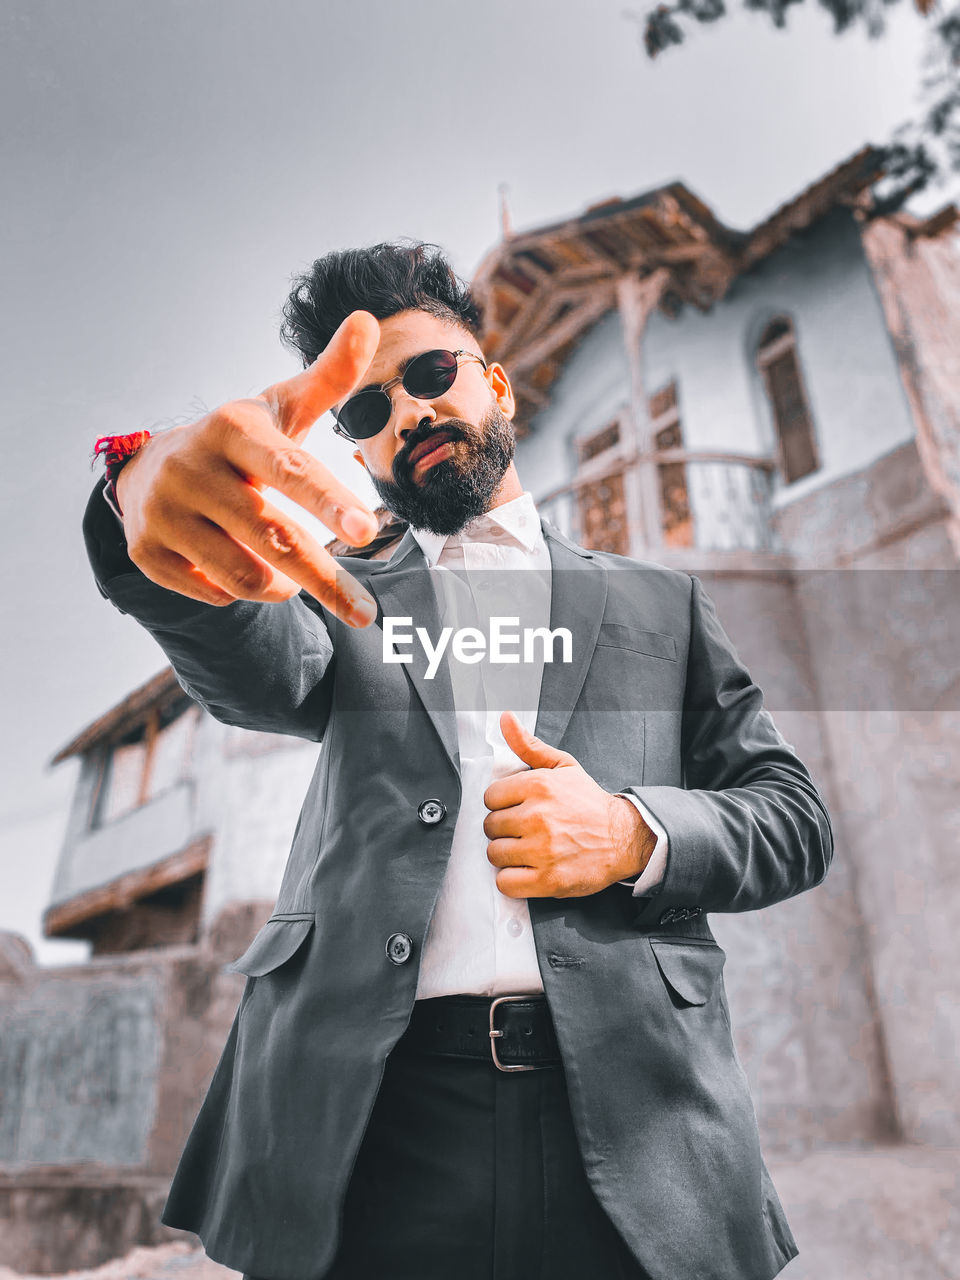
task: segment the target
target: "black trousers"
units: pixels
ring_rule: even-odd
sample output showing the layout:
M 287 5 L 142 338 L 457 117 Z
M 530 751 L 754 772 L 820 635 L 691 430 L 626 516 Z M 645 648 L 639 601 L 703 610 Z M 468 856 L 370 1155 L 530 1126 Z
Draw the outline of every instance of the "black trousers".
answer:
M 629 1251 L 590 1188 L 575 1137 L 563 1070 L 560 1066 L 505 1074 L 490 1063 L 413 1054 L 402 1037 L 390 1057 L 347 1191 L 340 1248 L 327 1280 L 650 1280 Z

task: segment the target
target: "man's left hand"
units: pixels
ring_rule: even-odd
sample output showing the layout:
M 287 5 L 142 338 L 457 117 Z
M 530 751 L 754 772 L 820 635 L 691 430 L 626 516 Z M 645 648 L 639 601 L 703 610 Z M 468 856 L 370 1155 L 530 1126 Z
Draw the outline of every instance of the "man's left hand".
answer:
M 489 812 L 484 821 L 488 860 L 499 869 L 495 881 L 500 892 L 512 898 L 586 896 L 642 871 L 651 855 L 657 839 L 631 801 L 603 790 L 570 753 L 553 748 L 528 732 L 512 712 L 503 712 L 499 722 L 506 744 L 530 768 L 489 784 L 483 796 Z

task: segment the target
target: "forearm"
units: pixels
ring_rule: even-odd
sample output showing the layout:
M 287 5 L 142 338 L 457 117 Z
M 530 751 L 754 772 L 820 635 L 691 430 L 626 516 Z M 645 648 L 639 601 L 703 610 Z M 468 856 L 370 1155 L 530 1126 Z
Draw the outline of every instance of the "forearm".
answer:
M 632 810 L 630 849 L 636 858 L 636 871 L 617 882 L 632 888 L 634 896 L 638 897 L 655 894 L 664 877 L 669 849 L 668 835 L 662 825 L 647 807 L 634 795 L 628 792 L 622 792 L 617 795 L 627 801 Z
M 718 792 L 659 786 L 629 788 L 655 815 L 669 833 L 671 857 L 660 891 L 661 907 L 674 904 L 699 907 L 703 911 L 739 912 L 762 908 L 812 888 L 825 878 L 832 856 L 833 844 L 829 818 L 812 783 L 794 774 L 788 781 L 782 771 L 775 776 L 759 777 L 748 785 Z
M 737 912 L 762 908 L 814 887 L 825 878 L 833 855 L 833 839 L 829 816 L 810 774 L 764 708 L 762 694 L 740 662 L 698 580 L 692 580 L 691 625 L 683 711 L 682 748 L 684 786 L 630 786 L 623 788 L 646 806 L 669 834 L 670 856 L 659 892 L 641 918 L 658 918 L 674 906 L 692 912 Z

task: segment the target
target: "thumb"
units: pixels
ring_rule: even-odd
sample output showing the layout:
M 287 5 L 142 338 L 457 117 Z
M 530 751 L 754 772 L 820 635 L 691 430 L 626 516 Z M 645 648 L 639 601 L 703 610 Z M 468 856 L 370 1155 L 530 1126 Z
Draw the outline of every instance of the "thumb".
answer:
M 568 753 L 553 747 L 539 739 L 525 729 L 513 712 L 505 710 L 500 717 L 500 727 L 507 745 L 518 757 L 532 768 L 552 768 L 576 763 L 575 759 Z
M 380 328 L 376 319 L 367 311 L 353 311 L 341 324 L 317 359 L 302 372 L 265 390 L 261 395 L 270 407 L 281 431 L 299 444 L 317 418 L 346 397 L 359 382 L 375 356 L 379 344 Z

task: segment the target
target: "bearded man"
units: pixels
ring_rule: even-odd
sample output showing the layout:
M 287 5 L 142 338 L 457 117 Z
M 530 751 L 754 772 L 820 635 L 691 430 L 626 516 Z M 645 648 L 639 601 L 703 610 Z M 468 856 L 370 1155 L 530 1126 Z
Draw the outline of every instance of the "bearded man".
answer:
M 305 363 L 303 373 L 145 442 L 108 481 L 114 515 L 97 489 L 85 517 L 88 548 L 101 591 L 158 638 L 187 692 L 225 723 L 323 741 L 272 916 L 232 968 L 248 977 L 236 1019 L 173 1182 L 162 1220 L 200 1235 L 210 1257 L 261 1280 L 450 1280 L 581 1280 L 588 1276 L 658 1280 L 769 1280 L 798 1252 L 760 1152 L 755 1115 L 732 1038 L 719 948 L 708 913 L 757 910 L 821 883 L 833 854 L 830 820 L 807 770 L 777 731 L 695 576 L 578 546 L 540 516 L 514 465 L 513 398 L 507 371 L 484 357 L 471 294 L 431 245 L 384 245 L 326 255 L 296 282 L 285 311 L 284 335 Z M 332 556 L 267 496 L 271 487 L 286 494 L 353 548 L 372 544 L 376 517 L 301 445 L 312 423 L 328 409 L 393 517 L 407 528 L 389 556 Z M 543 643 L 479 663 L 476 622 L 503 620 L 502 608 Z M 405 626 L 436 648 L 446 631 L 442 660 L 385 641 Z

